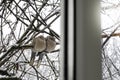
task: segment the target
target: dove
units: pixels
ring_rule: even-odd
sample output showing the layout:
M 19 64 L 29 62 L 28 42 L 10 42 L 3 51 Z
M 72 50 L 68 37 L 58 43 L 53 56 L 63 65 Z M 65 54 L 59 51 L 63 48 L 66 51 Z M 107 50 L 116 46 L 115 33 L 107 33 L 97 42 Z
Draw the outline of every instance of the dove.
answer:
M 43 51 L 42 53 L 40 52 L 38 53 L 39 57 L 38 60 L 37 67 L 39 67 L 42 59 L 45 54 L 46 51 L 47 52 L 49 53 L 54 50 L 56 46 L 56 42 L 54 37 L 52 36 L 47 36 L 46 41 L 46 48 L 44 53 Z
M 54 37 L 52 36 L 47 36 L 46 41 L 46 51 L 50 53 L 50 52 L 54 50 L 56 46 L 56 42 Z
M 41 35 L 33 39 L 32 45 L 33 45 L 31 57 L 30 64 L 33 65 L 35 58 L 36 53 L 44 51 L 46 48 L 46 38 L 45 40 L 44 36 Z M 43 57 L 42 54 L 41 57 Z M 40 56 L 40 55 L 39 54 L 39 56 Z

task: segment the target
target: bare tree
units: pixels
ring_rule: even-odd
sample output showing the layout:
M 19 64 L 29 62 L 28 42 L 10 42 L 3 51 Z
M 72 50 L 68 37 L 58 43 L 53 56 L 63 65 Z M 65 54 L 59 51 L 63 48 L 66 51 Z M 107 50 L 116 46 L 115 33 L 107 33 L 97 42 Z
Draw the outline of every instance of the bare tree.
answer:
M 59 33 L 55 30 L 60 28 L 59 27 L 57 24 L 54 28 L 53 25 L 56 22 L 54 21 L 60 20 L 60 0 L 1 0 L 0 5 L 0 68 L 2 72 L 0 72 L 0 74 L 1 76 L 4 71 L 5 72 L 7 73 L 3 75 L 10 76 L 15 76 L 21 79 L 33 79 L 33 78 L 37 80 L 57 80 L 59 77 L 59 53 L 59 49 L 60 33 Z M 28 44 L 31 44 L 32 39 L 40 35 L 48 36 L 49 35 L 54 36 L 57 42 L 57 48 L 53 51 L 51 53 L 45 52 L 46 53 L 43 59 L 39 68 L 36 67 L 36 64 L 32 65 L 30 65 L 30 62 L 31 48 L 34 47 Z M 37 58 L 38 58 L 36 55 L 35 63 L 37 62 Z
M 120 47 L 119 43 L 120 37 L 119 39 L 120 33 L 119 34 L 120 25 L 120 21 L 119 17 L 120 17 L 119 11 L 120 5 L 120 1 L 118 0 L 113 1 L 111 0 L 102 0 L 101 3 L 101 13 L 102 17 L 105 16 L 103 17 L 109 18 L 109 19 L 108 23 L 106 23 L 107 24 L 102 26 L 102 50 L 101 48 L 102 52 L 102 66 L 103 74 L 102 72 L 103 78 L 103 80 L 119 80 L 120 78 Z M 106 24 L 105 23 L 103 22 L 103 24 Z M 118 14 L 115 13 L 118 12 Z

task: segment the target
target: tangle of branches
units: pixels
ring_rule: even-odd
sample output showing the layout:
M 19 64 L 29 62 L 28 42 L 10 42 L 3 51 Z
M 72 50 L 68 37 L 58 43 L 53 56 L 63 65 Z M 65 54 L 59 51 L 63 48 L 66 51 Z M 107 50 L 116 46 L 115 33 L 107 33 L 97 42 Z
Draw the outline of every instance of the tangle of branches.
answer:
M 55 51 L 51 52 L 53 54 L 46 54 L 39 68 L 36 68 L 35 65 L 29 65 L 30 58 L 31 52 L 30 48 L 33 46 L 28 46 L 26 45 L 30 44 L 33 38 L 39 35 L 45 35 L 43 36 L 50 35 L 51 35 L 55 37 L 57 42 L 59 43 L 60 39 L 60 34 L 54 30 L 57 29 L 59 29 L 59 27 L 60 26 L 56 25 L 54 29 L 53 24 L 56 22 L 54 21 L 60 20 L 60 0 L 1 0 L 0 5 L 0 68 L 6 71 L 6 72 L 14 74 L 14 76 L 19 77 L 17 78 L 28 80 L 28 79 L 45 80 L 57 80 L 59 77 L 59 45 L 58 43 L 58 47 Z

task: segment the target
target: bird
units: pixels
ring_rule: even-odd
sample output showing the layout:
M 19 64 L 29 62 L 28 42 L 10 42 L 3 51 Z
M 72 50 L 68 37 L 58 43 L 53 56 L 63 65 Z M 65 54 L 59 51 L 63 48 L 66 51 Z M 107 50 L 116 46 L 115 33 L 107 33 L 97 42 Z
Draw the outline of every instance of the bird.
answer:
M 30 64 L 33 65 L 35 58 L 36 53 L 44 51 L 46 48 L 46 38 L 45 40 L 44 36 L 41 35 L 33 39 L 32 44 L 33 45 L 31 57 Z M 39 56 L 39 57 L 43 57 L 41 53 Z
M 51 52 L 55 49 L 56 45 L 55 37 L 51 36 L 47 36 L 46 41 L 46 52 L 50 53 Z
M 47 51 L 49 53 L 54 50 L 56 46 L 56 42 L 54 37 L 52 36 L 47 36 L 46 39 L 46 50 L 45 48 L 44 52 L 39 52 L 38 54 L 39 56 L 37 64 L 37 67 L 39 67 L 43 57 Z
M 46 39 L 44 38 L 45 37 L 41 35 L 33 39 L 33 51 L 37 52 L 41 52 L 41 51 L 45 50 L 46 46 Z

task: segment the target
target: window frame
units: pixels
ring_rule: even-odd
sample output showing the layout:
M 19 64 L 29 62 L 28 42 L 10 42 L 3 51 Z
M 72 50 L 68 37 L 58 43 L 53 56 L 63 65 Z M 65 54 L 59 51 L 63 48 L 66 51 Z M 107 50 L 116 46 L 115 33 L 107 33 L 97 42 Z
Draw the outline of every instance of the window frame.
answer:
M 61 65 L 62 65 L 60 70 L 62 70 L 61 73 L 61 79 L 59 80 L 102 80 L 102 76 L 101 61 L 101 52 L 100 47 L 101 49 L 100 32 L 100 11 L 99 13 L 100 8 L 100 4 L 99 0 L 74 0 L 63 0 L 61 1 L 62 5 L 62 17 L 61 22 L 62 26 L 61 33 L 61 46 L 62 44 L 61 53 L 61 59 L 62 57 Z M 87 32 L 84 31 L 88 28 Z M 97 25 L 97 29 L 96 27 Z

